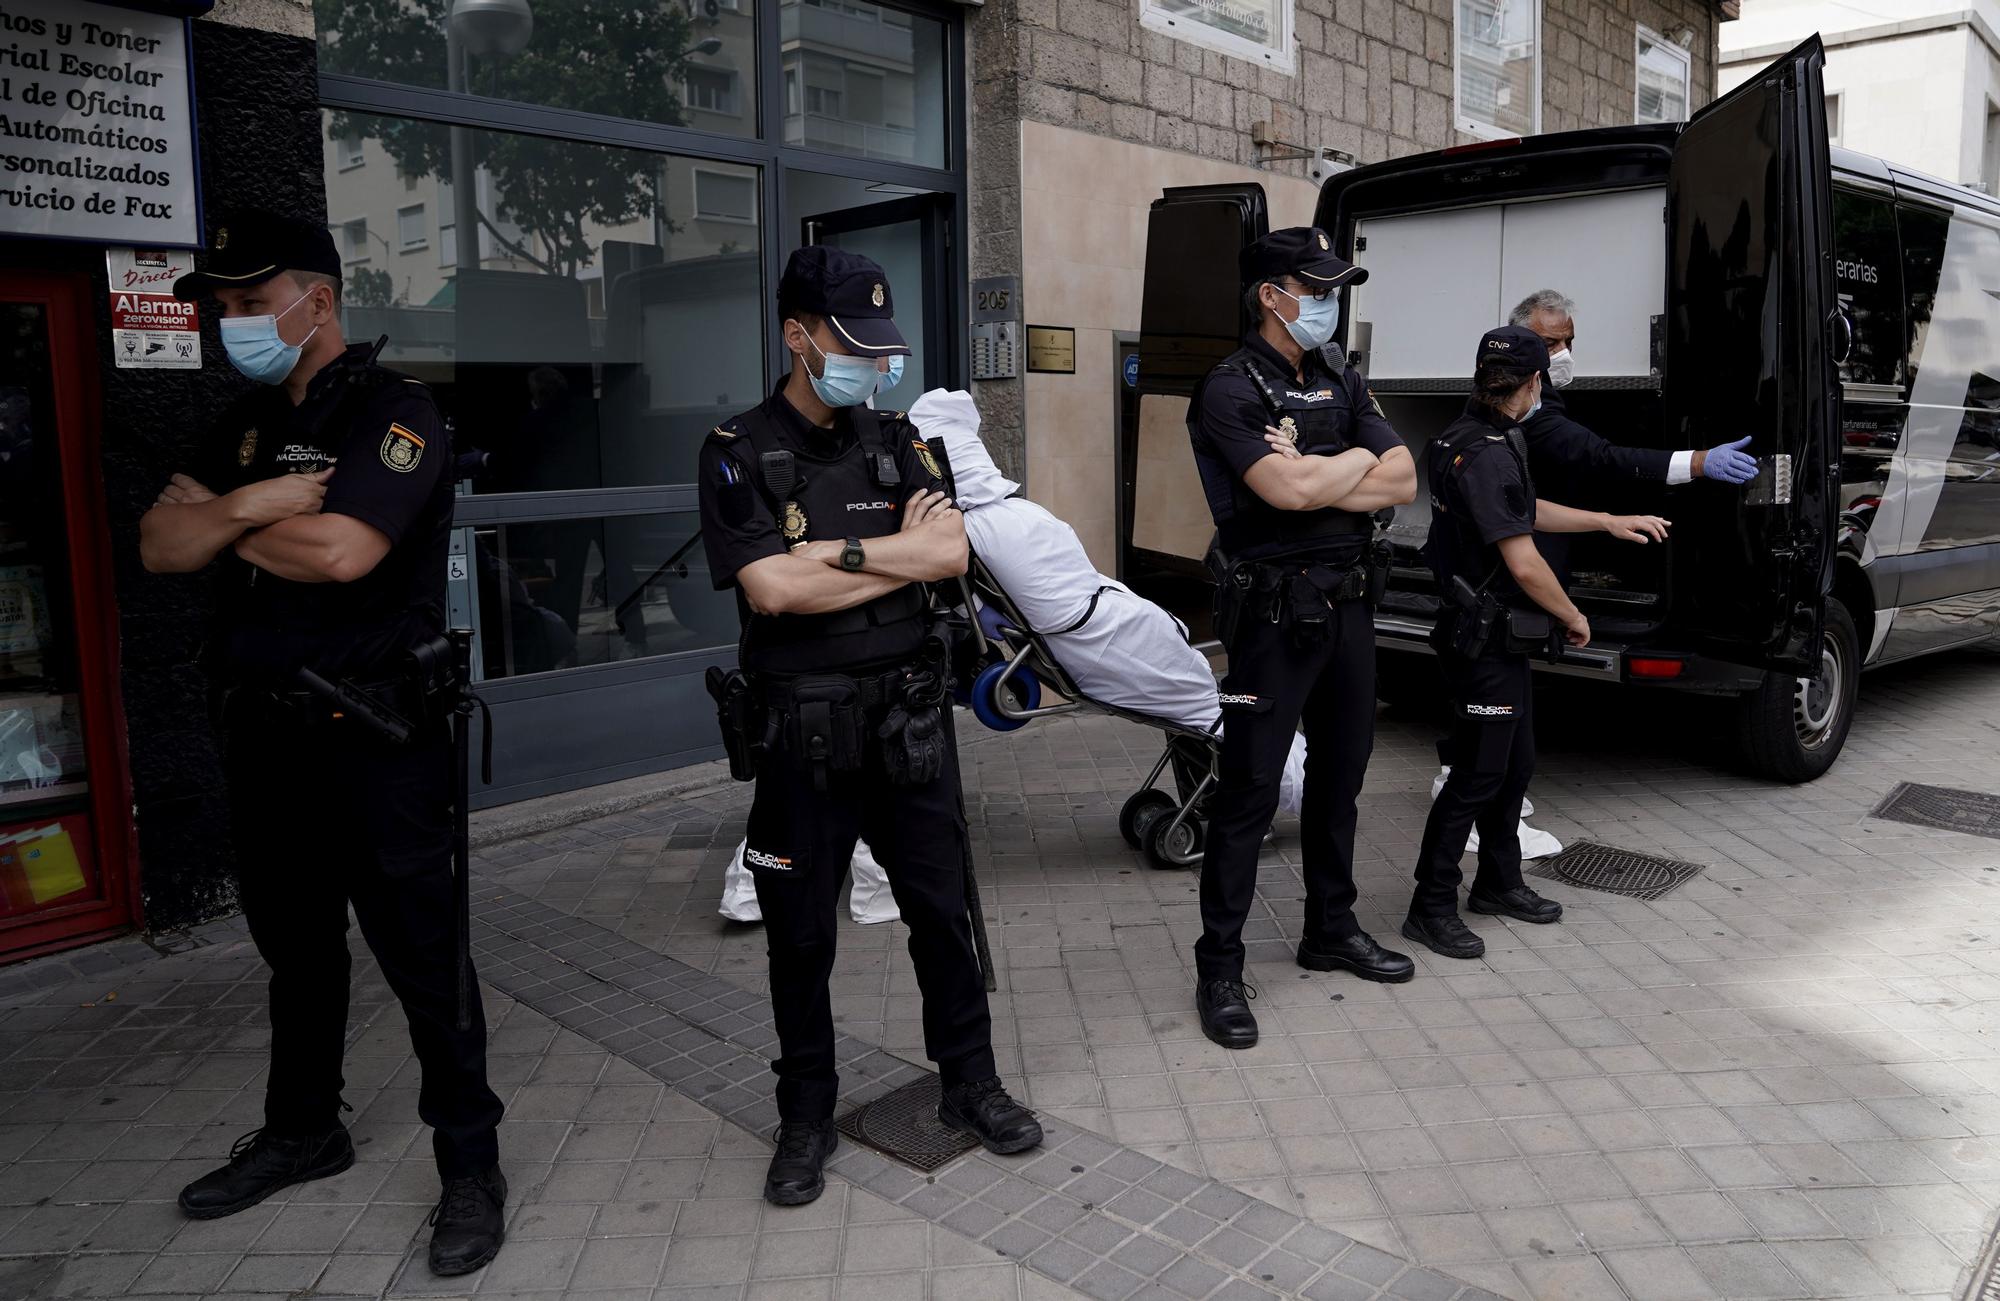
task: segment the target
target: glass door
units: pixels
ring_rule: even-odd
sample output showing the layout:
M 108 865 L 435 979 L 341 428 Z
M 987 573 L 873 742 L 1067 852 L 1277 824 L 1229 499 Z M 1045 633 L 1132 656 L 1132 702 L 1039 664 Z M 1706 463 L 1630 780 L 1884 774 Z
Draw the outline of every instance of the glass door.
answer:
M 0 960 L 18 957 L 135 921 L 128 879 L 129 784 L 120 762 L 122 726 L 116 691 L 115 637 L 89 378 L 97 363 L 88 317 L 88 282 L 80 278 L 11 273 L 0 275 Z
M 887 410 L 907 410 L 925 390 L 947 383 L 948 346 L 943 329 L 946 253 L 943 236 L 946 196 L 922 194 L 807 216 L 802 221 L 802 243 L 834 246 L 872 259 L 884 269 L 893 293 L 896 322 L 913 352 L 900 385 L 879 394 L 874 405 Z

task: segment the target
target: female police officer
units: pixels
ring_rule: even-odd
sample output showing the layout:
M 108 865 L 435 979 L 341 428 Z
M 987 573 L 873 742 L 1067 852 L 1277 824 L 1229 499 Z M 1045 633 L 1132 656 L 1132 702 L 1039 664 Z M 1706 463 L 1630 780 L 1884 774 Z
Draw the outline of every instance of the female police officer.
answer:
M 777 1102 L 781 1124 L 764 1194 L 774 1205 L 804 1205 L 824 1191 L 823 1164 L 835 1147 L 836 1045 L 828 984 L 835 953 L 835 905 L 859 836 L 865 837 L 884 868 L 904 923 L 922 997 L 925 1044 L 945 1086 L 939 1121 L 975 1135 L 996 1154 L 1021 1152 L 1041 1142 L 1042 1128 L 997 1079 L 987 1000 L 970 930 L 958 770 L 945 723 L 945 663 L 927 635 L 923 584 L 963 573 L 968 557 L 963 518 L 945 497 L 935 457 L 903 414 L 869 410 L 866 402 L 894 380 L 909 349 L 895 326 L 887 278 L 870 259 L 825 246 L 795 250 L 780 281 L 778 303 L 792 368 L 764 402 L 717 427 L 702 448 L 699 485 L 703 537 L 714 583 L 737 589 L 744 630 L 736 676 L 710 671 L 734 774 L 756 780 L 744 854 L 766 925 L 774 1019 L 779 1039 Z
M 1406 956 L 1385 951 L 1361 930 L 1352 910 L 1355 804 L 1373 743 L 1375 638 L 1366 599 L 1371 512 L 1414 499 L 1414 462 L 1354 370 L 1327 367 L 1319 353 L 1338 323 L 1338 289 L 1365 280 L 1366 272 L 1333 255 L 1327 234 L 1313 227 L 1272 232 L 1243 250 L 1238 265 L 1254 327 L 1238 350 L 1206 376 L 1188 408 L 1193 450 L 1217 531 L 1211 562 L 1218 579 L 1218 630 L 1230 659 L 1220 698 L 1224 718 L 1220 784 L 1214 796 L 1201 882 L 1202 937 L 1196 946 L 1197 1008 L 1205 1035 L 1226 1048 L 1248 1048 L 1258 1040 L 1244 985 L 1242 931 L 1253 899 L 1261 843 L 1278 803 L 1283 765 L 1302 716 L 1307 740 L 1303 826 L 1305 917 L 1297 961 L 1310 970 L 1344 969 L 1379 982 L 1408 980 L 1414 967 Z
M 1444 750 L 1451 774 L 1431 809 L 1419 853 L 1417 885 L 1402 934 L 1446 957 L 1478 958 L 1485 945 L 1457 915 L 1458 863 L 1475 824 L 1480 834 L 1478 871 L 1467 902 L 1474 911 L 1543 924 L 1560 919 L 1561 907 L 1523 884 L 1517 826 L 1535 755 L 1531 716 L 1530 655 L 1552 657 L 1563 641 L 1580 648 L 1590 641 L 1590 627 L 1534 545 L 1532 533 L 1604 531 L 1633 542 L 1664 541 L 1669 522 L 1656 516 L 1607 516 L 1535 499 L 1521 427 L 1538 410 L 1549 355 L 1541 338 L 1523 326 L 1492 329 L 1480 340 L 1472 396 L 1463 414 L 1426 448 L 1426 467 L 1433 517 L 1426 553 L 1444 600 L 1434 640 L 1455 704 L 1455 726 Z

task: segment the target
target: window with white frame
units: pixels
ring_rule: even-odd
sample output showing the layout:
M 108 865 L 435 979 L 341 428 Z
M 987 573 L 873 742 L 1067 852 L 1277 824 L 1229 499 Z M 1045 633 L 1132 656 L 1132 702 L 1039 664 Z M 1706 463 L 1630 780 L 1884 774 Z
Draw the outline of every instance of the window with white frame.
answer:
M 1635 123 L 1679 122 L 1687 119 L 1691 98 L 1691 58 L 1688 50 L 1672 43 L 1641 25 L 1635 32 Z
M 1982 180 L 1983 188 L 1989 193 L 2000 197 L 2000 106 L 1989 101 L 1986 114 L 1983 147 Z
M 1829 142 L 1835 144 L 1841 144 L 1842 112 L 1843 101 L 1841 93 L 1830 93 L 1825 96 L 1825 113 Z
M 342 240 L 341 252 L 345 263 L 355 263 L 369 260 L 369 234 L 366 218 L 358 218 L 343 222 L 341 226 Z
M 423 249 L 428 242 L 425 205 L 420 204 L 398 207 L 397 212 L 398 251 L 409 251 Z
M 725 69 L 691 66 L 685 69 L 684 84 L 684 101 L 690 109 L 721 114 L 733 115 L 738 112 L 734 73 Z
M 1239 58 L 1288 75 L 1295 73 L 1293 0 L 1140 0 L 1141 27 L 1214 51 Z
M 698 168 L 692 171 L 695 213 L 698 219 L 755 224 L 757 211 L 756 179 L 752 174 L 727 172 Z
M 357 134 L 337 136 L 334 141 L 338 169 L 344 171 L 362 166 L 365 161 L 365 154 L 363 138 Z
M 1481 138 L 1496 139 L 1530 135 L 1540 130 L 1541 69 L 1540 54 L 1541 0 L 1458 0 L 1455 45 L 1456 126 L 1461 130 Z

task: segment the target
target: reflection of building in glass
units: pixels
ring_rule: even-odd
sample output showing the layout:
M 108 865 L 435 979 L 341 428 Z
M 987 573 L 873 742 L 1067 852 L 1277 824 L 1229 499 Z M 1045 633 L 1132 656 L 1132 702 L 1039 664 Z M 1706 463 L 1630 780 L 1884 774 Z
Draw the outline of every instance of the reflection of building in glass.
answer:
M 1517 0 L 1462 0 L 1459 11 L 1457 90 L 1459 117 L 1525 135 L 1537 130 L 1535 64 L 1538 45 L 1534 5 Z
M 917 112 L 918 103 L 939 103 L 938 88 L 918 82 L 942 82 L 942 25 L 933 20 L 857 0 L 785 0 L 780 9 L 786 144 L 901 162 L 943 163 L 943 122 Z

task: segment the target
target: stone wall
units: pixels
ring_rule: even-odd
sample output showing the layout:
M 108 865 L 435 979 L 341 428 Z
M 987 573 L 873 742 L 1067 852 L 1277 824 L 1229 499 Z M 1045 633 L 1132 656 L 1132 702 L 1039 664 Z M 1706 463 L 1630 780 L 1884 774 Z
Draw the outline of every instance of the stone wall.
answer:
M 1299 72 L 1289 77 L 1140 27 L 1136 0 L 989 0 L 967 17 L 971 67 L 971 275 L 1021 274 L 1021 121 L 1042 122 L 1113 139 L 1241 164 L 1247 179 L 1259 175 L 1251 124 L 1268 121 L 1280 141 L 1346 150 L 1364 163 L 1465 142 L 1454 123 L 1453 23 L 1459 0 L 1294 0 Z M 1636 24 L 1672 38 L 1690 29 L 1695 104 L 1714 96 L 1718 20 L 1710 0 L 1543 0 L 1543 131 L 1629 123 L 1633 118 Z M 1033 484 L 1035 467 L 1025 464 L 1021 382 L 975 383 L 989 441 L 1008 472 Z M 1268 170 L 1299 177 L 1303 163 L 1279 161 Z M 1116 171 L 1101 178 L 1107 190 L 1124 182 Z

